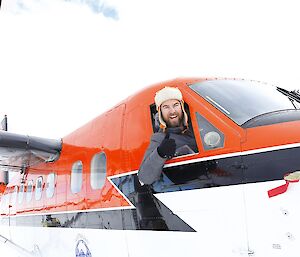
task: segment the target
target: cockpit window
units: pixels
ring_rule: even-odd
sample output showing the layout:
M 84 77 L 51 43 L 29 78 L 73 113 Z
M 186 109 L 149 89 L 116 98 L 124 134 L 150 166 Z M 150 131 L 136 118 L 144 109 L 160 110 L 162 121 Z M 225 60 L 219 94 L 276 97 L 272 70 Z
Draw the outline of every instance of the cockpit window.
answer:
M 295 99 L 293 100 L 281 92 L 274 86 L 268 85 L 264 83 L 254 81 L 234 80 L 211 80 L 193 84 L 189 87 L 193 90 L 239 125 L 241 125 L 254 118 L 261 115 L 287 110 L 299 110 L 299 102 Z
M 151 120 L 152 124 L 153 131 L 154 133 L 159 131 L 160 127 L 159 124 L 158 116 L 158 112 L 157 112 L 155 103 L 153 103 L 150 107 Z M 187 103 L 185 101 L 184 105 L 184 109 L 188 116 L 188 125 L 192 132 L 193 132 L 193 127 L 191 122 L 190 113 L 189 107 Z
M 159 116 L 155 104 L 151 104 L 153 105 L 150 105 L 150 109 L 151 119 L 153 131 L 154 133 L 159 132 L 160 128 L 159 120 Z M 198 147 L 195 142 L 195 146 L 191 148 L 191 147 L 187 145 L 180 147 L 177 148 L 175 156 L 180 156 L 190 154 L 198 153 Z M 192 124 L 189 106 L 188 105 L 185 101 L 184 104 L 184 109 L 188 117 L 188 127 L 191 134 L 192 134 L 194 138 L 195 136 Z
M 212 124 L 199 113 L 197 111 L 196 116 L 199 130 L 202 141 L 203 147 L 206 150 L 210 150 L 224 147 L 224 143 L 225 139 L 224 134 L 219 130 Z

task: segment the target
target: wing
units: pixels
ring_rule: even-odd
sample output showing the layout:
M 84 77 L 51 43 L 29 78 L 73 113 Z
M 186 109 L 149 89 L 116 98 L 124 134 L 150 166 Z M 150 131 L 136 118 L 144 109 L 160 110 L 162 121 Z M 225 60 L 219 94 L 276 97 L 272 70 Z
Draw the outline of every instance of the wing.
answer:
M 36 137 L 22 135 L 11 133 L 4 131 L 0 131 L 0 170 L 5 171 L 19 171 L 27 167 L 31 167 L 40 163 L 45 162 L 52 162 L 58 159 L 62 148 L 62 140 L 48 139 Z

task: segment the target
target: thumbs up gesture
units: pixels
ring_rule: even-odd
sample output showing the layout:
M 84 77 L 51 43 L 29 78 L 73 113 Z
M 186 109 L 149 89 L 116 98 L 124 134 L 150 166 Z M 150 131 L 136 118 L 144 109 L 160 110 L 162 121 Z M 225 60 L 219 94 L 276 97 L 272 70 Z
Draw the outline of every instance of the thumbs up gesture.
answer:
M 171 138 L 170 140 L 169 136 L 170 136 L 168 132 L 165 137 L 158 147 L 157 150 L 160 157 L 165 158 L 172 159 L 170 158 L 174 157 L 176 149 L 176 145 L 175 140 Z

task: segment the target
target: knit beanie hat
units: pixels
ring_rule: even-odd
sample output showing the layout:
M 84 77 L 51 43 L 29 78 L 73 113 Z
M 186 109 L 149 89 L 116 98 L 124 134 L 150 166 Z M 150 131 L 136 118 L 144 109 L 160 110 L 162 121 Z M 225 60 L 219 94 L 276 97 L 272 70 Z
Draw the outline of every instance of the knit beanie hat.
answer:
M 161 110 L 161 104 L 166 101 L 169 100 L 174 99 L 179 101 L 181 105 L 182 110 L 184 115 L 184 123 L 183 125 L 187 127 L 188 125 L 188 117 L 184 109 L 184 103 L 181 91 L 177 88 L 173 87 L 165 87 L 157 92 L 156 93 L 155 98 L 154 98 L 157 110 L 159 114 L 159 118 L 160 126 L 163 130 L 165 130 L 167 126 L 165 122 L 162 117 Z

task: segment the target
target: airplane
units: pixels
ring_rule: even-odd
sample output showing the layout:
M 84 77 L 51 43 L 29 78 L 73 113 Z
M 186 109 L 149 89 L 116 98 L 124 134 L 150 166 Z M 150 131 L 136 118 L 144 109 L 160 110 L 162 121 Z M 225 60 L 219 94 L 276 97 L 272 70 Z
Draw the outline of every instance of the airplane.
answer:
M 14 179 L 8 183 L 2 175 L 0 210 L 0 246 L 11 250 L 18 256 L 82 256 L 151 257 L 156 256 L 225 257 L 246 256 L 264 257 L 269 256 L 296 257 L 300 251 L 299 197 L 300 191 L 300 132 L 300 96 L 298 92 L 252 80 L 217 78 L 178 78 L 149 86 L 124 100 L 96 118 L 61 139 L 48 139 L 16 134 L 6 131 L 0 131 L 0 166 L 2 171 L 15 173 Z M 180 88 L 189 118 L 189 125 L 193 132 L 198 146 L 198 151 L 174 157 L 166 162 L 161 179 L 152 185 L 143 185 L 138 178 L 138 170 L 153 133 L 157 131 L 157 113 L 154 101 L 155 92 L 167 86 Z

